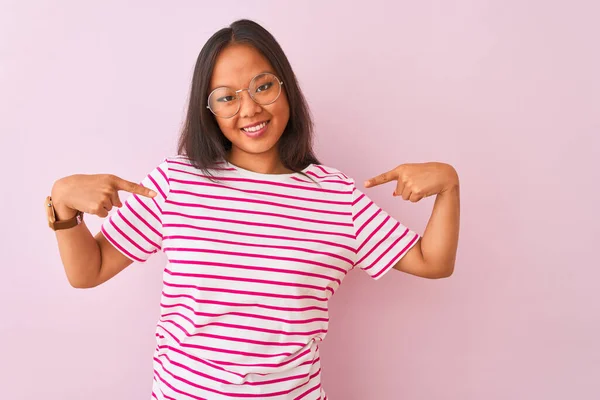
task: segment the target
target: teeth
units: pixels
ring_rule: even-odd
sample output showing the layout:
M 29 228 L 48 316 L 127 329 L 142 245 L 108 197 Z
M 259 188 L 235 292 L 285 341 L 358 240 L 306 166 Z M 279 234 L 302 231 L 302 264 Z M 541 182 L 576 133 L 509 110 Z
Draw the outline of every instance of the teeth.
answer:
M 268 123 L 264 122 L 259 125 L 252 127 L 246 128 L 242 128 L 244 131 L 249 132 L 254 132 L 258 131 L 262 129 L 263 129 L 266 125 Z

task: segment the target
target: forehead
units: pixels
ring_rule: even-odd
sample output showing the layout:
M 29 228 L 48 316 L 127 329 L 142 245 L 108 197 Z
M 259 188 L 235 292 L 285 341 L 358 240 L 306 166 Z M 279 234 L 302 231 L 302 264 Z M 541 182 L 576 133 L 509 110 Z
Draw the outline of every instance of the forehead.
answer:
M 253 77 L 263 72 L 269 72 L 274 73 L 273 68 L 266 58 L 257 50 L 252 46 L 240 44 L 234 44 L 227 47 L 221 51 L 216 60 L 211 79 L 211 89 L 221 86 L 228 86 L 234 88 L 238 88 L 247 87 Z

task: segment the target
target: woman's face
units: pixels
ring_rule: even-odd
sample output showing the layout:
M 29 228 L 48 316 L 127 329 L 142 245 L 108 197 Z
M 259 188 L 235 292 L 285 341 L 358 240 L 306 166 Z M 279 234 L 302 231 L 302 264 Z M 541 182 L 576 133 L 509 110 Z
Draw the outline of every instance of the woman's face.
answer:
M 273 157 L 278 160 L 278 150 L 276 145 L 282 134 L 289 120 L 289 105 L 285 91 L 285 86 L 282 86 L 280 95 L 274 103 L 266 105 L 260 105 L 253 101 L 247 90 L 240 92 L 240 108 L 238 113 L 230 118 L 215 117 L 222 132 L 232 144 L 231 159 L 246 159 L 257 155 Z M 211 91 L 218 87 L 226 86 L 235 90 L 248 88 L 252 79 L 259 74 L 267 72 L 275 74 L 275 71 L 268 61 L 254 48 L 248 45 L 235 44 L 227 47 L 217 57 L 209 89 Z M 267 123 L 266 128 L 257 132 L 256 129 L 263 123 Z M 243 130 L 249 126 L 253 132 Z

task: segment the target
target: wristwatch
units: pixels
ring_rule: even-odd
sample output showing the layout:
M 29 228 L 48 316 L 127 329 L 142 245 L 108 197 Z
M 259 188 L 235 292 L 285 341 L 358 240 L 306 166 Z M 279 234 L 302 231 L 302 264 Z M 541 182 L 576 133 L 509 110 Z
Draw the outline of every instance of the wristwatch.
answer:
M 77 210 L 77 214 L 73 218 L 66 220 L 56 221 L 56 215 L 51 196 L 46 197 L 45 205 L 47 210 L 48 224 L 51 229 L 55 231 L 64 229 L 68 229 L 77 226 L 83 222 L 83 212 Z

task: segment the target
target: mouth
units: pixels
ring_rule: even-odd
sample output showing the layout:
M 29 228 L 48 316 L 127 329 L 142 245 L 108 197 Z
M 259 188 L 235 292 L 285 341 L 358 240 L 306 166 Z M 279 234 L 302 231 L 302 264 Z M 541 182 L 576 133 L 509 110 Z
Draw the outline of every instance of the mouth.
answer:
M 253 138 L 260 136 L 264 133 L 266 132 L 269 123 L 270 123 L 270 120 L 269 120 L 250 126 L 239 129 L 246 135 Z

